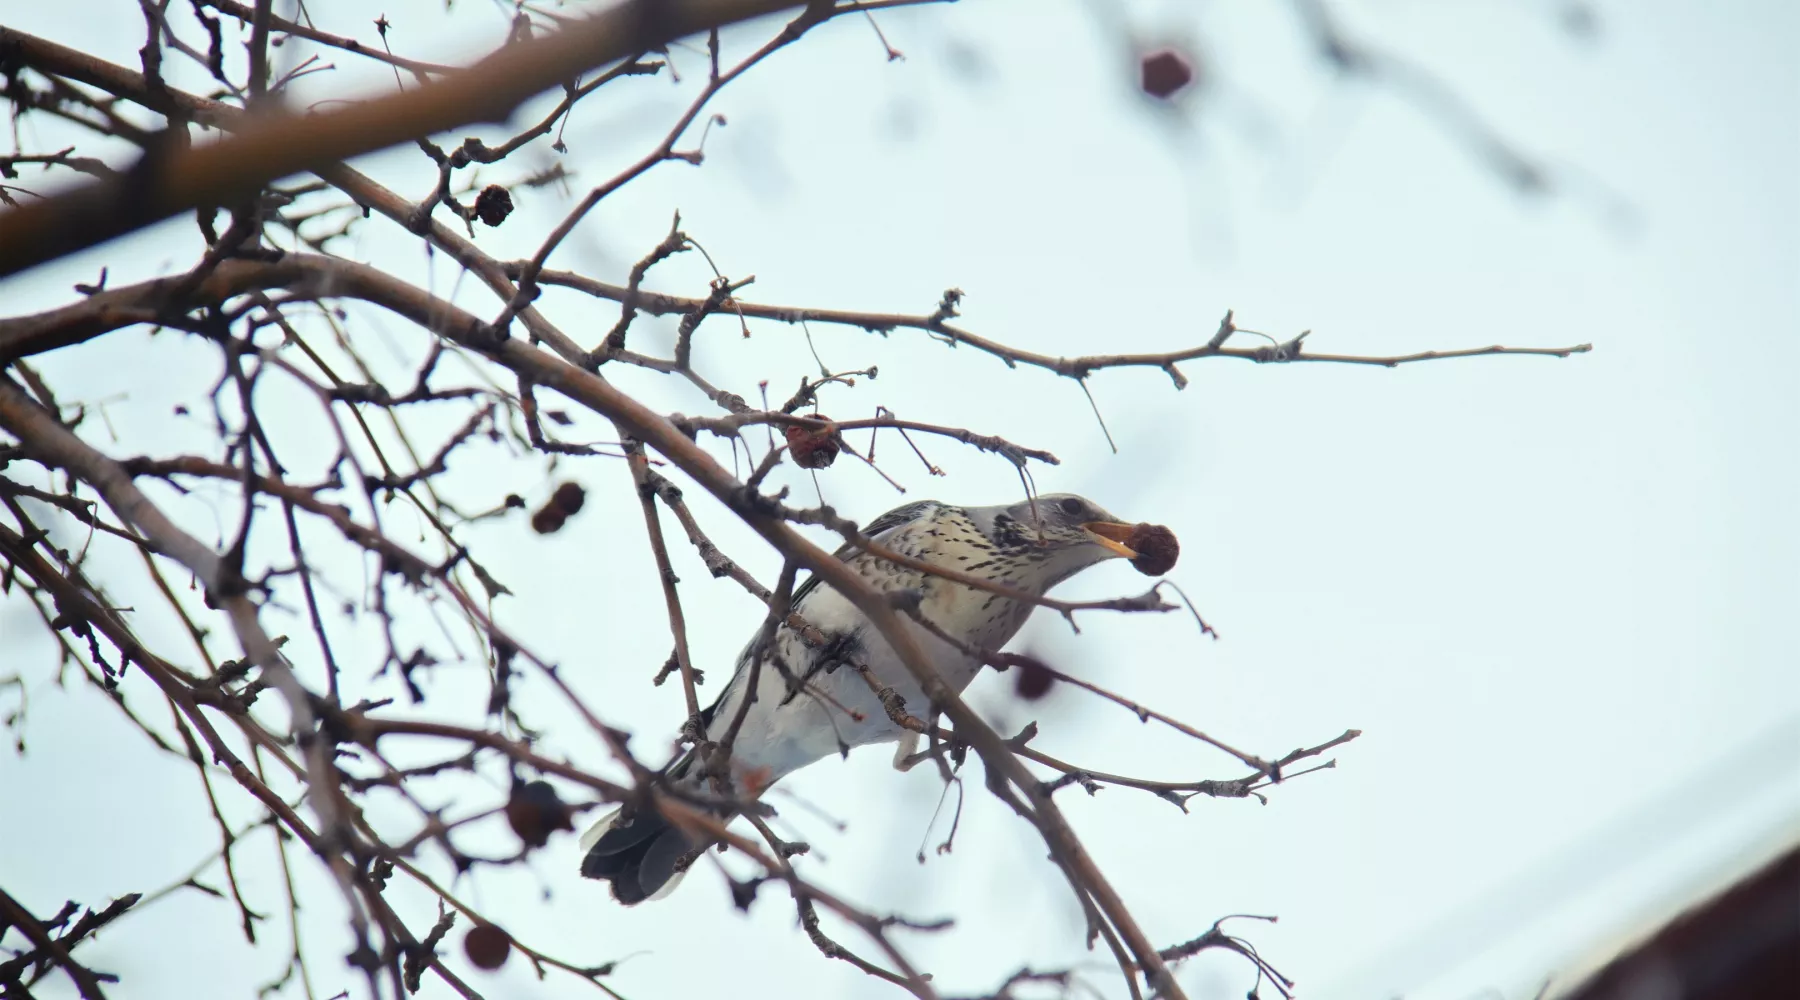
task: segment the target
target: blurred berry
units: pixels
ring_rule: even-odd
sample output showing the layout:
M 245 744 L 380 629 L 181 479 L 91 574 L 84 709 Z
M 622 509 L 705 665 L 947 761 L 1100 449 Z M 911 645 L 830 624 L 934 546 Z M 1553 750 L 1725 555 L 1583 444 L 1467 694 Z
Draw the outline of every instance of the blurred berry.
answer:
M 546 504 L 532 515 L 531 524 L 534 530 L 541 534 L 554 533 L 562 528 L 569 517 L 579 512 L 585 504 L 585 491 L 578 483 L 564 482 L 558 486 Z
M 1027 658 L 1022 662 L 1014 664 L 1015 676 L 1015 692 L 1022 700 L 1035 701 L 1045 697 L 1054 685 L 1056 679 L 1054 674 L 1042 663 L 1034 659 Z
M 566 516 L 572 516 L 581 510 L 585 502 L 585 491 L 579 484 L 572 482 L 564 482 L 558 486 L 552 496 L 552 503 Z
M 500 968 L 506 961 L 512 948 L 511 935 L 493 924 L 479 923 L 467 932 L 464 941 L 465 954 L 470 962 L 478 968 L 491 971 Z
M 1188 57 L 1173 49 L 1163 48 L 1147 54 L 1140 61 L 1141 85 L 1144 92 L 1159 99 L 1167 99 L 1188 86 L 1194 80 L 1194 70 Z
M 550 784 L 541 780 L 516 784 L 505 808 L 505 814 L 510 826 L 523 842 L 534 847 L 544 847 L 551 834 L 558 830 L 574 830 L 570 810 Z
M 531 520 L 531 527 L 540 534 L 549 534 L 560 530 L 564 525 L 566 518 L 560 511 L 553 507 L 547 506 L 533 513 Z

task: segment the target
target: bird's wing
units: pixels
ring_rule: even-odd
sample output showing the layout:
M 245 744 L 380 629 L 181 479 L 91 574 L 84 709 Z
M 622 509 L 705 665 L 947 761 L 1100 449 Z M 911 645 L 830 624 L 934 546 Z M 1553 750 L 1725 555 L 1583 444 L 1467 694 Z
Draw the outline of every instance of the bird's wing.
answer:
M 935 501 L 926 500 L 913 502 L 893 509 L 876 518 L 863 529 L 863 535 L 879 542 L 884 536 L 922 516 L 928 511 L 942 505 Z M 744 682 L 747 674 L 749 648 L 747 646 L 736 665 L 733 675 L 711 704 L 702 711 L 702 722 L 710 727 L 719 707 L 727 702 L 737 686 Z M 820 585 L 821 579 L 817 574 L 812 574 L 793 591 L 789 607 L 798 608 L 804 598 Z M 833 555 L 841 561 L 846 561 L 859 551 L 855 546 L 845 543 Z
M 883 535 L 920 517 L 929 510 L 941 505 L 935 501 L 925 500 L 906 504 L 891 510 L 878 517 L 863 529 L 863 534 L 872 540 L 881 541 Z M 817 573 L 813 573 L 794 590 L 790 605 L 797 608 L 805 596 L 815 589 L 821 581 Z M 846 561 L 860 550 L 847 542 L 833 554 L 839 561 Z

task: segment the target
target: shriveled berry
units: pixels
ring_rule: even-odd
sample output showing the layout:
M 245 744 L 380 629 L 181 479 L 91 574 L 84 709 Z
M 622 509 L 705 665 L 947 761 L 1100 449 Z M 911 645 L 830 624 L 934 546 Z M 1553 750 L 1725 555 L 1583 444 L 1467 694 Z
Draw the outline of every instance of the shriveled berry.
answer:
M 803 468 L 816 469 L 831 466 L 840 452 L 835 426 L 817 428 L 790 424 L 785 430 L 790 455 L 795 463 Z M 825 420 L 826 418 L 815 415 L 814 419 Z
M 566 522 L 566 517 L 560 510 L 553 506 L 546 506 L 533 513 L 531 520 L 531 526 L 538 534 L 549 534 L 560 530 Z
M 565 516 L 571 516 L 579 512 L 585 504 L 585 489 L 575 482 L 564 482 L 557 487 L 552 496 L 552 504 L 558 508 Z
M 553 533 L 564 527 L 566 520 L 581 510 L 585 504 L 585 490 L 576 482 L 564 482 L 558 486 L 544 506 L 534 513 L 531 522 L 533 529 L 541 534 Z
M 516 784 L 505 808 L 505 814 L 512 829 L 526 844 L 536 847 L 544 847 L 552 833 L 558 830 L 574 830 L 570 810 L 550 784 L 541 780 Z
M 492 227 L 499 226 L 513 210 L 514 206 L 509 192 L 504 187 L 497 185 L 489 185 L 482 190 L 477 197 L 474 208 L 476 216 L 486 225 Z
M 1126 544 L 1139 555 L 1131 562 L 1140 573 L 1151 576 L 1165 575 L 1177 562 L 1180 550 L 1178 540 L 1172 531 L 1165 526 L 1139 522 L 1134 528 Z
M 1034 659 L 1022 658 L 1022 662 L 1017 662 L 1014 667 L 1016 671 L 1014 683 L 1016 693 L 1022 700 L 1031 701 L 1039 700 L 1047 695 L 1054 685 L 1056 680 L 1054 673 L 1042 663 Z

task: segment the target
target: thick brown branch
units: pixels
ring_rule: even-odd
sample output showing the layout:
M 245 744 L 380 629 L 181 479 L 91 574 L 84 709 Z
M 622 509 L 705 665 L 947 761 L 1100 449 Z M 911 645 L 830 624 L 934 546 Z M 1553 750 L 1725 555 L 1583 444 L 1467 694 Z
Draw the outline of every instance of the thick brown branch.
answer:
M 661 0 L 655 3 L 626 2 L 546 37 L 509 45 L 470 68 L 421 87 L 325 113 L 272 115 L 252 122 L 228 140 L 149 154 L 124 180 L 93 182 L 52 198 L 24 204 L 0 216 L 0 276 L 6 276 L 203 205 L 226 203 L 252 194 L 263 185 L 293 173 L 469 123 L 504 120 L 524 99 L 605 63 L 659 47 L 677 38 L 793 6 L 792 0 Z M 0 27 L 0 50 L 20 51 L 31 37 Z M 28 50 L 23 63 L 33 64 Z

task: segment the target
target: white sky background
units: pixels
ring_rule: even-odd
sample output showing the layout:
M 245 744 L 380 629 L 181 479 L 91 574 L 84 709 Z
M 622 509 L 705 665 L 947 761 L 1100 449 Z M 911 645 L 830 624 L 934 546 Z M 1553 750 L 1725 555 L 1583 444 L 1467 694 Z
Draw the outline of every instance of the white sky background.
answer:
M 1793 449 L 1800 352 L 1800 9 L 1780 2 L 1602 4 L 1598 39 L 1572 40 L 1549 3 L 1340 3 L 1348 28 L 1432 69 L 1551 176 L 1549 193 L 1523 196 L 1402 93 L 1332 78 L 1281 5 L 1163 3 L 1126 8 L 1141 36 L 1196 41 L 1217 79 L 1178 116 L 1138 98 L 1123 41 L 1093 6 L 985 1 L 883 14 L 880 25 L 907 59 L 889 64 L 865 21 L 833 23 L 725 91 L 703 168 L 667 163 L 592 214 L 552 262 L 614 281 L 666 232 L 671 212 L 755 301 L 927 313 L 947 286 L 965 289 L 967 326 L 1010 345 L 1053 354 L 1171 350 L 1209 337 L 1223 311 L 1282 338 L 1310 327 L 1313 352 L 1385 354 L 1476 346 L 1596 344 L 1572 360 L 1503 357 L 1384 368 L 1195 363 L 1181 393 L 1157 370 L 1103 372 L 1090 382 L 1121 449 L 1111 455 L 1076 384 L 901 331 L 889 338 L 815 325 L 817 350 L 837 370 L 879 363 L 880 380 L 825 396 L 834 417 L 895 411 L 1053 449 L 1065 464 L 1036 472 L 1042 490 L 1078 489 L 1123 516 L 1172 525 L 1185 553 L 1174 575 L 1224 637 L 1206 642 L 1185 616 L 1084 616 L 1081 636 L 1046 618 L 1021 640 L 1068 668 L 1268 757 L 1360 727 L 1332 770 L 1274 789 L 1270 803 L 1195 800 L 1191 815 L 1123 788 L 1059 800 L 1155 941 L 1185 941 L 1226 912 L 1280 914 L 1280 924 L 1239 927 L 1309 997 L 1533 995 L 1547 972 L 1800 823 L 1800 692 L 1791 627 L 1800 604 L 1800 480 Z M 850 824 L 842 834 L 778 797 L 815 854 L 804 871 L 876 911 L 959 919 L 957 931 L 899 939 L 946 994 L 983 992 L 1018 967 L 1081 964 L 1108 997 L 1123 991 L 1106 953 L 1082 954 L 1079 913 L 1032 831 L 981 790 L 977 764 L 954 853 L 914 862 L 939 786 L 930 767 L 899 776 L 879 749 L 816 765 L 786 785 Z M 34 617 L 17 601 L 0 606 L 0 670 L 29 680 L 28 755 L 0 760 L 0 882 L 40 912 L 176 882 L 217 844 L 193 770 L 157 754 L 88 686 L 54 687 L 54 656 Z M 535 504 L 563 476 L 589 486 L 589 506 L 560 535 L 536 537 L 519 517 L 470 532 L 474 551 L 518 594 L 497 606 L 501 621 L 566 670 L 601 713 L 651 747 L 681 719 L 680 690 L 647 684 L 670 645 L 624 464 L 596 458 L 545 473 L 493 446 L 457 453 L 458 501 L 477 509 L 515 490 Z M 895 990 L 816 954 L 774 886 L 742 918 L 715 873 L 697 870 L 673 899 L 626 912 L 577 876 L 573 836 L 534 856 L 536 877 L 484 870 L 456 887 L 526 942 L 576 962 L 631 957 L 609 981 L 626 996 L 893 996 Z M 65 401 L 107 402 L 84 433 L 115 455 L 210 450 L 205 422 L 170 417 L 175 402 L 200 403 L 217 370 L 211 350 L 133 331 L 40 359 Z M 279 916 L 245 949 L 230 904 L 188 891 L 126 919 L 82 952 L 134 997 L 247 996 L 282 969 L 285 928 Z M 1237 776 L 1230 760 L 1071 691 L 1022 707 L 1001 675 L 982 678 L 969 695 L 1004 730 L 1038 719 L 1046 751 L 1102 769 L 1173 779 Z M 651 146 L 689 94 L 657 78 L 582 105 L 568 126 L 566 166 L 594 184 Z M 190 265 L 198 250 L 189 220 L 13 278 L 0 287 L 6 315 L 59 306 L 106 264 L 115 286 Z M 764 377 L 784 397 L 813 366 L 798 328 L 758 323 L 749 342 L 717 317 L 702 327 L 696 363 L 747 398 Z M 8 3 L 4 21 L 134 66 L 143 24 L 133 3 Z M 674 541 L 697 659 L 718 681 L 761 613 Z M 505 31 L 498 6 L 394 1 L 395 50 L 426 59 L 472 57 Z M 891 439 L 883 465 L 917 496 L 986 504 L 1017 495 L 1009 465 L 943 441 L 921 442 L 950 478 L 934 481 Z M 336 247 L 492 314 L 487 295 L 379 218 Z M 306 862 L 312 901 L 304 916 L 320 997 L 349 986 L 338 901 Z M 571 200 L 544 189 L 480 243 L 501 257 L 527 255 Z M 903 499 L 855 462 L 820 477 L 828 499 L 863 522 Z M 601 767 L 597 744 L 530 681 L 520 707 L 550 727 L 549 750 Z M 472 668 L 429 674 L 426 716 L 466 718 L 487 687 Z M 577 997 L 591 988 L 563 975 L 538 983 L 517 959 L 498 976 L 470 973 L 489 997 Z M 1228 955 L 1182 967 L 1195 996 L 1242 996 L 1254 978 Z M 338 52 L 311 93 L 361 93 L 393 84 L 383 68 Z M 541 304 L 566 332 L 593 344 L 616 312 L 554 291 Z M 284 910 L 266 833 L 240 855 L 254 906 Z M 706 499 L 695 505 L 727 550 L 769 581 L 777 565 Z M 671 379 L 607 371 L 659 409 L 701 412 L 705 401 Z M 352 333 L 416 358 L 418 332 L 371 309 L 352 310 Z M 412 198 L 432 182 L 414 150 L 358 164 Z M 649 287 L 698 295 L 710 273 L 692 253 L 654 271 Z M 1138 592 L 1144 579 L 1114 563 L 1072 582 L 1069 596 Z M 319 26 L 373 41 L 369 7 L 316 3 Z M 119 603 L 154 607 L 134 559 L 113 553 Z M 192 529 L 217 537 L 210 506 L 164 494 Z M 638 319 L 635 345 L 667 348 L 675 320 Z M 512 836 L 497 826 L 469 836 L 469 849 L 501 854 Z M 161 725 L 151 686 L 132 674 L 125 695 Z M 310 419 L 299 394 L 270 388 L 264 405 Z M 369 630 L 344 628 L 340 648 L 378 658 Z M 421 932 L 432 916 L 424 895 L 394 891 Z M 147 636 L 185 650 L 169 622 L 144 613 Z M 774 33 L 772 22 L 727 36 L 739 53 Z M 578 417 L 569 439 L 609 438 L 605 422 Z M 697 50 L 675 54 L 690 86 L 705 70 Z M 73 996 L 59 977 L 38 994 Z

